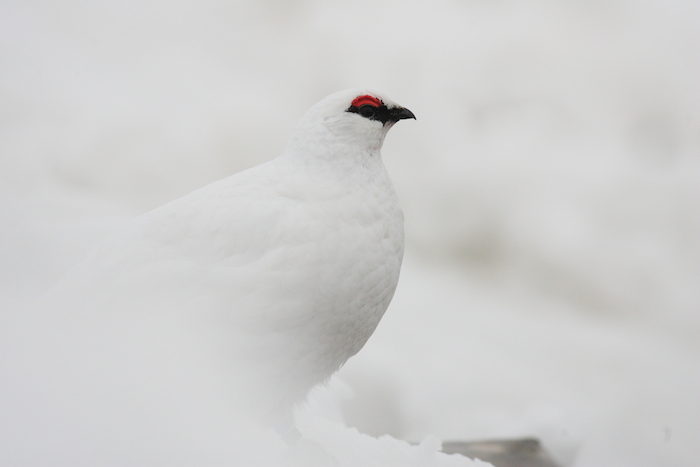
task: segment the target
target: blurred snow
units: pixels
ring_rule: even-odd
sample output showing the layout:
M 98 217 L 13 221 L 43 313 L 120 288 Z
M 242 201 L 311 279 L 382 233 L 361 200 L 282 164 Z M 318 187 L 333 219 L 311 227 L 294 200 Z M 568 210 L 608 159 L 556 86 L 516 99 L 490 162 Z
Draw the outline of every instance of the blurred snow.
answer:
M 228 1 L 54 2 L 5 0 L 0 6 L 0 304 L 37 297 L 107 233 L 134 216 L 215 180 L 279 154 L 300 116 L 315 102 L 337 89 L 371 86 L 415 112 L 417 123 L 395 126 L 383 152 L 407 218 L 408 259 L 395 301 L 371 342 L 338 375 L 356 395 L 342 403 L 346 420 L 364 432 L 419 441 L 430 434 L 450 440 L 537 434 L 561 461 L 576 466 L 691 466 L 700 461 L 700 358 L 700 6 L 690 1 L 527 2 L 497 1 Z

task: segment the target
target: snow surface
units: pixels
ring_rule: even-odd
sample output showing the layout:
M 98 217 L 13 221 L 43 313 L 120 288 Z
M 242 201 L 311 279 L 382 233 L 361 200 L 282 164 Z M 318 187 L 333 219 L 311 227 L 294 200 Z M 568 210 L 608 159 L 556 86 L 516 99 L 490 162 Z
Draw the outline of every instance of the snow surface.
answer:
M 578 466 L 691 466 L 700 463 L 700 175 L 700 6 L 690 1 L 531 2 L 261 1 L 38 2 L 0 2 L 0 301 L 3 323 L 14 321 L 15 304 L 38 296 L 111 230 L 139 214 L 214 180 L 279 155 L 300 116 L 315 102 L 337 89 L 370 86 L 412 110 L 419 120 L 413 125 L 397 125 L 388 136 L 383 155 L 406 213 L 407 257 L 396 298 L 369 344 L 299 413 L 300 429 L 339 457 L 364 454 L 363 464 L 399 462 L 403 451 L 416 465 L 457 463 L 454 457 L 434 456 L 438 441 L 536 435 L 562 464 Z M 424 442 L 415 448 L 389 438 L 371 439 L 337 423 L 341 417 L 364 433 Z

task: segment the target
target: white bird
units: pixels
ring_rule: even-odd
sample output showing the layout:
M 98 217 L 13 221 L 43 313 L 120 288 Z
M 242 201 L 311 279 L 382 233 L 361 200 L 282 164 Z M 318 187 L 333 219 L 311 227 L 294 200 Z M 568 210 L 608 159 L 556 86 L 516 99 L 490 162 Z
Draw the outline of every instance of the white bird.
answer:
M 403 215 L 380 153 L 387 131 L 400 119 L 415 118 L 413 113 L 376 92 L 351 90 L 334 93 L 313 106 L 302 119 L 284 152 L 275 159 L 209 185 L 135 219 L 106 240 L 59 284 L 51 295 L 51 301 L 67 303 L 79 297 L 79 303 L 51 322 L 52 335 L 90 335 L 101 350 L 76 349 L 72 362 L 93 377 L 88 384 L 95 385 L 94 375 L 109 372 L 110 378 L 121 371 L 154 379 L 165 370 L 171 383 L 164 384 L 164 393 L 177 385 L 198 385 L 203 373 L 213 376 L 211 398 L 224 401 L 229 395 L 256 415 L 265 417 L 282 431 L 290 427 L 292 410 L 316 384 L 324 382 L 366 343 L 386 310 L 397 286 L 404 248 Z M 131 400 L 138 397 L 138 386 L 129 388 Z M 141 404 L 148 407 L 161 402 L 155 399 Z

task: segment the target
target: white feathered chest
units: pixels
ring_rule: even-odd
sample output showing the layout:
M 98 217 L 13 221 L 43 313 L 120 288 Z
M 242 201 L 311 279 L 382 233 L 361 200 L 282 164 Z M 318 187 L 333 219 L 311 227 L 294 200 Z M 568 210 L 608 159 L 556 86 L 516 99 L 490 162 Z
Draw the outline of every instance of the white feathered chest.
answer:
M 164 356 L 174 351 L 216 366 L 234 379 L 229 385 L 246 388 L 262 405 L 288 408 L 304 398 L 309 389 L 326 379 L 365 344 L 385 312 L 397 286 L 404 248 L 403 215 L 379 152 L 389 125 L 344 110 L 348 104 L 334 96 L 309 112 L 282 157 L 216 182 L 136 219 L 106 241 L 62 283 L 66 298 L 80 297 L 77 319 L 89 322 L 93 312 L 120 328 L 144 327 L 143 335 L 150 335 Z M 396 119 L 413 117 L 405 108 L 392 107 Z

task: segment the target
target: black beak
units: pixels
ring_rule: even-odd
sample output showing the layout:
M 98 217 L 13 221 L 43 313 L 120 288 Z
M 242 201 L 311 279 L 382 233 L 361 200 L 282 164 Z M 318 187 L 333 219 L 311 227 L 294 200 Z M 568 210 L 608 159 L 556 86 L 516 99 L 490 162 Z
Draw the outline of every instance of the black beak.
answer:
M 389 120 L 396 122 L 402 119 L 416 119 L 415 115 L 409 110 L 405 108 L 401 107 L 396 107 L 389 110 Z

